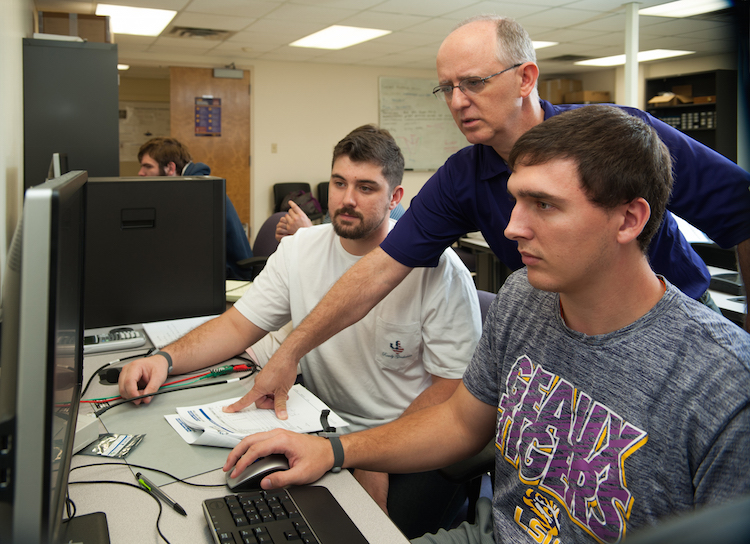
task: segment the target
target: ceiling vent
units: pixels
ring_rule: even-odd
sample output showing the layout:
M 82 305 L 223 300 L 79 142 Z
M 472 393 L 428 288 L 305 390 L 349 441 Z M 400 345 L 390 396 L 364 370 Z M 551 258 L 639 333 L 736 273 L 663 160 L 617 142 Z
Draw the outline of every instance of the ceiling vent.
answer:
M 180 38 L 198 38 L 217 41 L 222 41 L 234 35 L 236 33 L 231 31 L 202 28 L 186 27 L 176 26 L 169 31 L 169 36 Z
M 562 55 L 555 57 L 545 59 L 541 59 L 545 61 L 560 62 L 571 62 L 571 63 L 589 59 L 592 57 L 588 56 L 574 55 L 570 54 L 568 55 Z

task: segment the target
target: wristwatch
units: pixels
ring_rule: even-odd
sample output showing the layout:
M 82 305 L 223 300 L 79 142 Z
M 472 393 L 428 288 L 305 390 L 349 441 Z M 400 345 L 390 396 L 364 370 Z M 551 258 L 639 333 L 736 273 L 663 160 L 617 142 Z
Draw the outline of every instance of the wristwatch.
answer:
M 148 356 L 150 357 L 156 355 L 161 355 L 167 360 L 168 364 L 168 375 L 171 374 L 173 366 L 173 362 L 171 357 L 167 352 L 161 351 L 157 351 Z
M 331 470 L 332 473 L 339 473 L 342 469 L 344 461 L 344 451 L 339 436 L 332 436 L 328 438 L 333 450 L 334 458 L 334 464 Z

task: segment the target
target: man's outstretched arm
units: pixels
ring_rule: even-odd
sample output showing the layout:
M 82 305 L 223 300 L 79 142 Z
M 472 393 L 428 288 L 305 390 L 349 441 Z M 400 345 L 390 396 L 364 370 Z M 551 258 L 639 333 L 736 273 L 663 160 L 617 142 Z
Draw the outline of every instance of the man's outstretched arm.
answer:
M 362 258 L 339 279 L 321 301 L 293 332 L 286 339 L 257 376 L 252 390 L 236 403 L 224 409 L 233 413 L 255 402 L 259 408 L 274 408 L 279 419 L 287 419 L 286 407 L 287 393 L 295 381 L 297 365 L 301 357 L 345 328 L 360 320 L 404 279 L 412 269 L 399 263 L 378 247 Z
M 235 308 L 231 308 L 222 315 L 205 323 L 161 350 L 171 356 L 173 363 L 172 374 L 183 374 L 222 362 L 243 352 L 245 348 L 261 339 L 267 333 L 242 316 Z M 118 381 L 121 396 L 125 399 L 156 392 L 166 380 L 168 361 L 161 354 L 150 357 L 135 360 L 123 367 Z M 134 404 L 149 403 L 151 396 L 144 399 L 135 400 Z

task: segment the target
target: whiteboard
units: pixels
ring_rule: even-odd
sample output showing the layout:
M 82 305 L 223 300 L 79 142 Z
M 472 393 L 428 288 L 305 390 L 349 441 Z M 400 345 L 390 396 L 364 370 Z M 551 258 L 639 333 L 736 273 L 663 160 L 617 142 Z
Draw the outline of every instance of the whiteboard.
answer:
M 412 78 L 379 77 L 380 116 L 379 125 L 391 133 L 400 147 L 405 158 L 405 168 L 416 170 L 435 170 L 443 164 L 449 156 L 468 144 L 466 139 L 457 127 L 444 100 L 435 97 L 431 92 L 437 84 L 436 80 Z

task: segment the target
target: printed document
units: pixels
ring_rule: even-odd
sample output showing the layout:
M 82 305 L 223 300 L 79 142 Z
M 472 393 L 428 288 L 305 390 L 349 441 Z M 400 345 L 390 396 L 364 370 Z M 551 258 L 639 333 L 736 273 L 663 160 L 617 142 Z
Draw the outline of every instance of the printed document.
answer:
M 318 398 L 298 383 L 289 392 L 289 398 L 287 402 L 288 420 L 278 420 L 273 410 L 258 409 L 253 405 L 235 413 L 224 413 L 221 408 L 237 401 L 240 397 L 225 400 L 201 406 L 183 407 L 176 408 L 177 414 L 165 415 L 166 420 L 188 444 L 233 448 L 247 435 L 279 428 L 301 433 L 324 431 L 324 421 L 320 421 L 324 410 L 328 410 L 327 419 L 327 426 L 337 428 L 347 426 L 346 422 L 333 412 Z
M 158 322 L 144 323 L 143 328 L 154 346 L 160 349 L 177 340 L 202 324 L 216 317 L 216 315 L 178 319 Z

